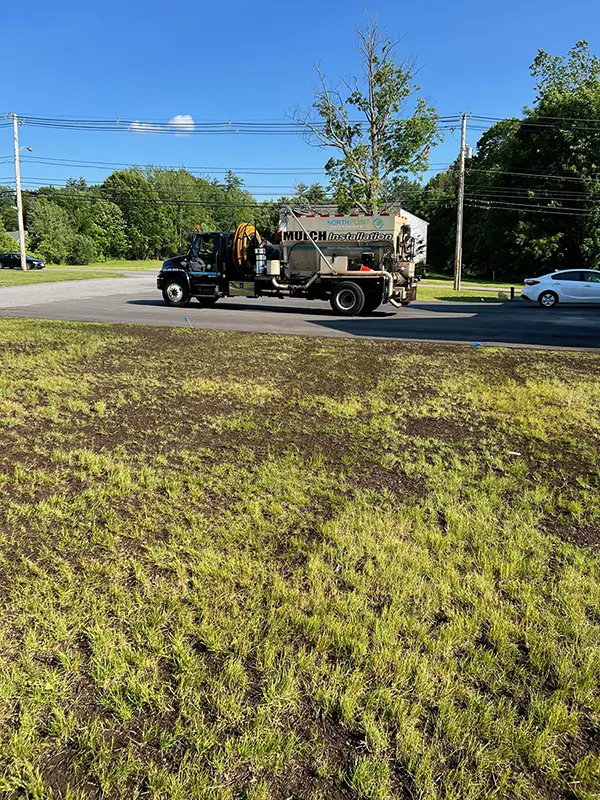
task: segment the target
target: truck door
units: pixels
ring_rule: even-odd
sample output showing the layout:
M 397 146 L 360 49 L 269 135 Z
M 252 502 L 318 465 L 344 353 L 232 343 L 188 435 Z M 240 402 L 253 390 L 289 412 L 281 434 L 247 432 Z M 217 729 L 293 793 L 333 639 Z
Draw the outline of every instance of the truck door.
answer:
M 220 274 L 218 254 L 219 236 L 213 233 L 204 233 L 196 236 L 190 259 L 188 271 L 192 293 L 194 296 L 213 293 L 219 281 Z

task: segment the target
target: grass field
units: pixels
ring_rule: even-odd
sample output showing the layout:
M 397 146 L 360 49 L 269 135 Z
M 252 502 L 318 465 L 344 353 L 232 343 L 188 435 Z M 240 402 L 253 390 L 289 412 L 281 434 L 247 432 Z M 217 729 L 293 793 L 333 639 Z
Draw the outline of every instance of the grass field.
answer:
M 517 289 L 523 285 L 523 280 L 509 281 L 501 281 L 497 282 L 484 279 L 471 278 L 463 279 L 461 281 L 461 286 L 466 288 L 473 287 L 484 287 L 495 288 L 499 290 L 505 290 L 513 286 Z M 453 277 L 446 274 L 429 272 L 421 281 L 425 284 L 446 284 L 449 286 L 453 286 Z
M 110 260 L 105 262 L 95 262 L 87 266 L 47 265 L 46 269 L 63 271 L 88 269 L 92 270 L 109 271 L 152 271 L 159 272 L 163 261 L 153 260 L 130 261 L 124 260 Z
M 64 281 L 86 280 L 100 278 L 121 277 L 120 273 L 90 272 L 79 271 L 75 270 L 71 271 L 65 270 L 60 272 L 46 269 L 41 270 L 30 270 L 23 272 L 19 270 L 0 270 L 0 287 L 17 286 Z
M 443 345 L 283 337 L 4 319 L 0 325 L 0 796 L 8 798 L 134 798 L 239 800 L 344 800 L 528 798 L 597 798 L 600 784 L 600 356 L 584 353 L 518 351 Z
M 423 283 L 419 283 L 417 291 L 417 298 L 419 301 L 424 300 L 433 300 L 453 302 L 500 303 L 504 301 L 499 298 L 497 293 L 493 292 L 464 289 L 458 292 L 455 291 L 451 288 L 447 289 L 442 287 L 429 286 Z

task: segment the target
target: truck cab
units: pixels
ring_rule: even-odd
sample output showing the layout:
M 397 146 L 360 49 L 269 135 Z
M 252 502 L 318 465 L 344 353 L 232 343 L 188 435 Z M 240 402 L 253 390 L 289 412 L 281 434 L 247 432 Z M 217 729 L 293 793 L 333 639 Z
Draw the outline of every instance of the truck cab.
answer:
M 186 306 L 193 297 L 197 298 L 201 305 L 213 305 L 226 291 L 226 276 L 227 239 L 230 234 L 211 232 L 209 233 L 195 233 L 187 254 L 169 259 L 164 262 L 157 278 L 157 288 L 163 292 L 163 296 L 168 305 L 177 306 Z

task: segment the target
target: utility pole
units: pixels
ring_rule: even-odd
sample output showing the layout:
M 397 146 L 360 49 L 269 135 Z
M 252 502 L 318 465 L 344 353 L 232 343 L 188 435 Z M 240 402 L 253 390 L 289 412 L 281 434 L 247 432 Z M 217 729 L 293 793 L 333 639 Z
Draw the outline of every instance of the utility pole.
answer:
M 25 244 L 25 236 L 21 187 L 20 162 L 20 155 L 18 133 L 18 128 L 19 122 L 17 114 L 12 113 L 14 137 L 15 183 L 16 181 L 16 194 L 20 251 L 21 270 L 25 272 L 27 268 Z
M 464 199 L 465 177 L 466 142 L 467 128 L 467 113 L 462 113 L 461 144 L 459 166 L 458 199 L 457 210 L 456 247 L 455 257 L 454 280 L 454 290 L 459 291 L 461 287 L 462 259 L 463 232 L 464 222 Z

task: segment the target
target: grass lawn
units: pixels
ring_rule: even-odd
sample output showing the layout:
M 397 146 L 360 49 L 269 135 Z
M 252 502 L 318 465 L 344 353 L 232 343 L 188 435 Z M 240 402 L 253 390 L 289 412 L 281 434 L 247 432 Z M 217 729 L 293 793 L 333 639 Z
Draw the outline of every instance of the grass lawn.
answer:
M 162 265 L 163 261 L 153 260 L 130 261 L 124 260 L 111 260 L 104 262 L 95 262 L 84 267 L 80 266 L 54 265 L 48 265 L 45 269 L 56 270 L 77 270 L 86 269 L 114 271 L 153 271 L 158 272 Z
M 476 287 L 480 286 L 494 288 L 501 290 L 508 289 L 512 286 L 518 288 L 523 285 L 523 281 L 519 280 L 511 282 L 496 282 L 484 279 L 469 278 L 461 280 L 461 286 L 466 287 Z M 422 279 L 422 284 L 444 284 L 453 285 L 453 277 L 445 274 L 428 273 L 426 277 Z
M 437 287 L 429 286 L 423 283 L 419 283 L 417 291 L 417 300 L 434 300 L 455 302 L 498 303 L 505 302 L 499 299 L 498 294 L 494 292 L 471 290 L 468 289 L 455 292 L 452 288 L 448 289 L 441 287 Z M 497 291 L 505 291 L 501 289 Z
M 25 272 L 18 270 L 0 270 L 0 287 L 16 286 L 63 281 L 86 280 L 98 278 L 122 277 L 119 273 L 112 274 L 101 272 L 96 272 L 70 271 L 66 270 L 61 272 L 47 269 L 40 270 L 29 270 Z
M 505 350 L 444 345 L 325 339 L 2 319 L 0 328 L 0 796 L 10 798 L 134 798 L 220 800 L 323 800 L 596 798 L 600 782 L 600 356 L 586 353 Z

